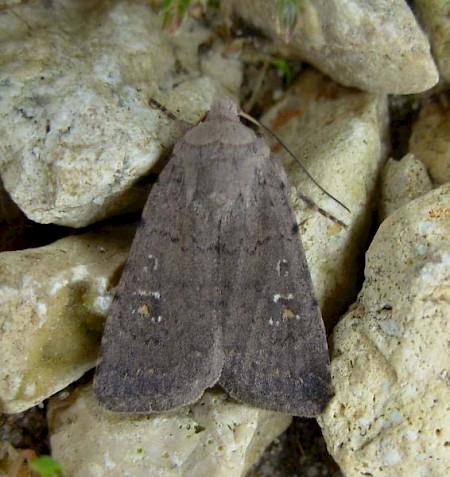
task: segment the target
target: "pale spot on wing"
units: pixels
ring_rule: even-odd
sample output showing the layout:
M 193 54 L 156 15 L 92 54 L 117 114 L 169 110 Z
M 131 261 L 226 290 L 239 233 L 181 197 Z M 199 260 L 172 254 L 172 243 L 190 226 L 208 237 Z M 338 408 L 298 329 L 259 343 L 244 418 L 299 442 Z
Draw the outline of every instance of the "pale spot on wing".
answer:
M 291 293 L 290 293 L 286 295 L 276 294 L 273 296 L 273 300 L 276 304 L 277 303 L 281 300 L 283 300 L 290 301 L 294 299 L 294 295 Z
M 156 271 L 159 267 L 159 263 L 158 258 L 150 254 L 148 257 L 149 260 L 152 265 L 154 271 Z
M 285 259 L 283 259 L 277 262 L 276 270 L 279 276 L 288 277 L 289 275 L 288 265 L 288 261 Z
M 282 317 L 284 319 L 289 319 L 294 317 L 295 316 L 291 309 L 285 307 L 283 310 Z
M 146 317 L 149 316 L 150 313 L 149 308 L 147 304 L 142 304 L 138 309 L 138 313 L 142 316 Z
M 158 300 L 162 297 L 161 296 L 159 291 L 154 291 L 140 290 L 136 291 L 138 292 L 133 292 L 133 295 L 137 295 L 143 297 L 151 297 L 157 300 Z

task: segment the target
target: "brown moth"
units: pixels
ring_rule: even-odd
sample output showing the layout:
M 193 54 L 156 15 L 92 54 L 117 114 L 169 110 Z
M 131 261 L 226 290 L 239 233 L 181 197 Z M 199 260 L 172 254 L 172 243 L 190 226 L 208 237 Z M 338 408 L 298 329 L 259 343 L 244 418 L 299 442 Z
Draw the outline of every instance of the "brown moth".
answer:
M 236 105 L 231 100 L 221 100 L 215 103 L 203 122 L 193 128 L 175 145 L 172 157 L 150 193 L 106 324 L 94 386 L 97 396 L 104 407 L 119 412 L 144 413 L 165 411 L 195 402 L 206 389 L 218 383 L 235 399 L 254 406 L 306 417 L 316 416 L 325 407 L 330 395 L 329 359 L 325 331 L 288 194 L 288 181 L 282 165 L 262 139 L 240 122 Z

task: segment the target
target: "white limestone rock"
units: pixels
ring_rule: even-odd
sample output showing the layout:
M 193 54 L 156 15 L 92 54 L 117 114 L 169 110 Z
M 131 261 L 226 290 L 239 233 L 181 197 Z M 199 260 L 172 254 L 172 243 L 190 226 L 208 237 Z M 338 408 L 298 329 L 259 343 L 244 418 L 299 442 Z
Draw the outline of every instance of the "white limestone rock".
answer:
M 414 4 L 419 17 L 425 29 L 429 34 L 433 55 L 435 59 L 442 77 L 446 81 L 450 81 L 450 0 L 414 0 Z
M 267 445 L 290 425 L 291 417 L 283 414 L 254 408 L 232 401 L 223 392 L 207 391 L 197 403 L 174 412 L 155 415 L 135 416 L 110 412 L 100 407 L 89 385 L 79 388 L 63 401 L 57 395 L 49 402 L 49 421 L 52 456 L 62 463 L 67 474 L 73 477 L 121 477 L 125 476 L 142 477 L 154 476 L 167 477 L 241 477 L 256 462 Z
M 0 173 L 7 191 L 28 217 L 37 222 L 81 227 L 115 214 L 138 209 L 143 206 L 149 188 L 135 187 L 136 182 L 150 171 L 164 150 L 174 142 L 174 123 L 148 105 L 149 98 L 156 98 L 185 119 L 198 119 L 217 96 L 234 95 L 217 78 L 202 72 L 198 54 L 199 45 L 209 40 L 211 33 L 193 21 L 187 21 L 178 36 L 172 37 L 161 31 L 161 16 L 153 12 L 146 1 L 90 1 L 63 0 L 56 2 L 28 2 L 3 12 L 0 16 L 0 135 Z M 239 87 L 240 62 L 223 59 L 221 65 L 229 72 L 226 86 Z M 182 113 L 187 110 L 191 117 Z
M 0 345 L 2 360 L 0 371 L 0 411 L 6 413 L 21 412 L 34 406 L 79 378 L 89 369 L 95 366 L 102 327 L 112 299 L 112 288 L 116 283 L 121 268 L 126 260 L 134 229 L 130 227 L 123 227 L 113 231 L 105 229 L 98 233 L 88 233 L 62 239 L 48 246 L 20 251 L 0 253 Z
M 373 208 L 373 196 L 379 172 L 386 155 L 386 136 L 388 117 L 386 97 L 346 89 L 314 72 L 303 74 L 284 99 L 261 120 L 277 133 L 324 188 L 350 208 L 350 214 L 333 200 L 322 193 L 302 171 L 297 163 L 277 144 L 275 151 L 283 161 L 293 189 L 291 196 L 316 293 L 325 321 L 329 324 L 354 300 L 362 255 Z M 298 192 L 305 194 L 317 204 L 346 223 L 348 227 L 344 228 L 307 206 L 298 196 Z
M 383 220 L 400 207 L 406 204 L 412 200 L 421 196 L 432 189 L 432 184 L 427 172 L 426 168 L 422 162 L 415 158 L 413 154 L 409 153 L 400 160 L 389 159 L 382 169 L 381 180 L 380 218 Z
M 446 99 L 441 100 L 439 99 L 430 100 L 422 105 L 418 119 L 413 126 L 409 144 L 409 151 L 415 155 L 426 167 L 434 183 L 438 185 L 450 182 L 450 107 Z
M 375 477 L 414 477 L 450 475 L 449 445 L 450 441 L 450 357 L 448 345 L 450 337 L 450 185 L 446 184 L 398 209 L 382 223 L 367 253 L 364 286 L 354 307 L 339 323 L 333 333 L 331 346 L 332 374 L 335 395 L 319 419 L 328 448 L 346 477 L 359 477 L 366 474 Z
M 287 44 L 283 41 L 284 35 L 277 27 L 276 3 L 272 0 L 230 0 L 236 13 L 276 41 L 282 54 L 307 61 L 338 82 L 348 86 L 356 87 L 369 92 L 381 92 L 393 94 L 407 94 L 425 91 L 435 85 L 438 80 L 438 73 L 430 52 L 430 46 L 427 38 L 420 28 L 413 14 L 404 0 L 373 0 L 369 2 L 365 0 L 303 0 L 291 41 Z

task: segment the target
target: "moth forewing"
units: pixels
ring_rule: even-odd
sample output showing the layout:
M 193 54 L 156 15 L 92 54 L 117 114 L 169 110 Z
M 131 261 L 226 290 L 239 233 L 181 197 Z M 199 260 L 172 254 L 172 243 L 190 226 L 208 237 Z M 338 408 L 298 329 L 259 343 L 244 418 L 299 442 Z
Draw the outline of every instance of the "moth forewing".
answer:
M 94 385 L 99 400 L 105 407 L 117 411 L 139 413 L 168 410 L 195 402 L 207 388 L 218 382 L 236 399 L 255 406 L 302 416 L 313 416 L 320 412 L 328 400 L 330 379 L 326 336 L 296 224 L 289 202 L 286 176 L 278 160 L 272 157 L 264 141 L 240 122 L 235 104 L 227 99 L 215 103 L 204 122 L 190 130 L 175 146 L 173 155 L 150 194 L 106 325 Z

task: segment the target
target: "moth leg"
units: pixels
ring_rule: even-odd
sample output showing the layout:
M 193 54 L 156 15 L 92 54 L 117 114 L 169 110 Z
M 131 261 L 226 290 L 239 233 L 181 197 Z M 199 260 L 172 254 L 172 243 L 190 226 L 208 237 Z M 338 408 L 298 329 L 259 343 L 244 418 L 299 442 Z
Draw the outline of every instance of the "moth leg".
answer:
M 149 105 L 161 111 L 170 119 L 174 121 L 176 125 L 180 130 L 183 135 L 185 133 L 194 127 L 194 124 L 187 121 L 183 120 L 178 117 L 159 102 L 153 98 L 149 98 Z
M 301 200 L 312 210 L 316 210 L 317 211 L 321 214 L 328 219 L 345 228 L 349 227 L 342 221 L 334 216 L 333 215 L 317 205 L 314 201 L 304 194 L 299 191 L 296 191 L 296 193 Z

